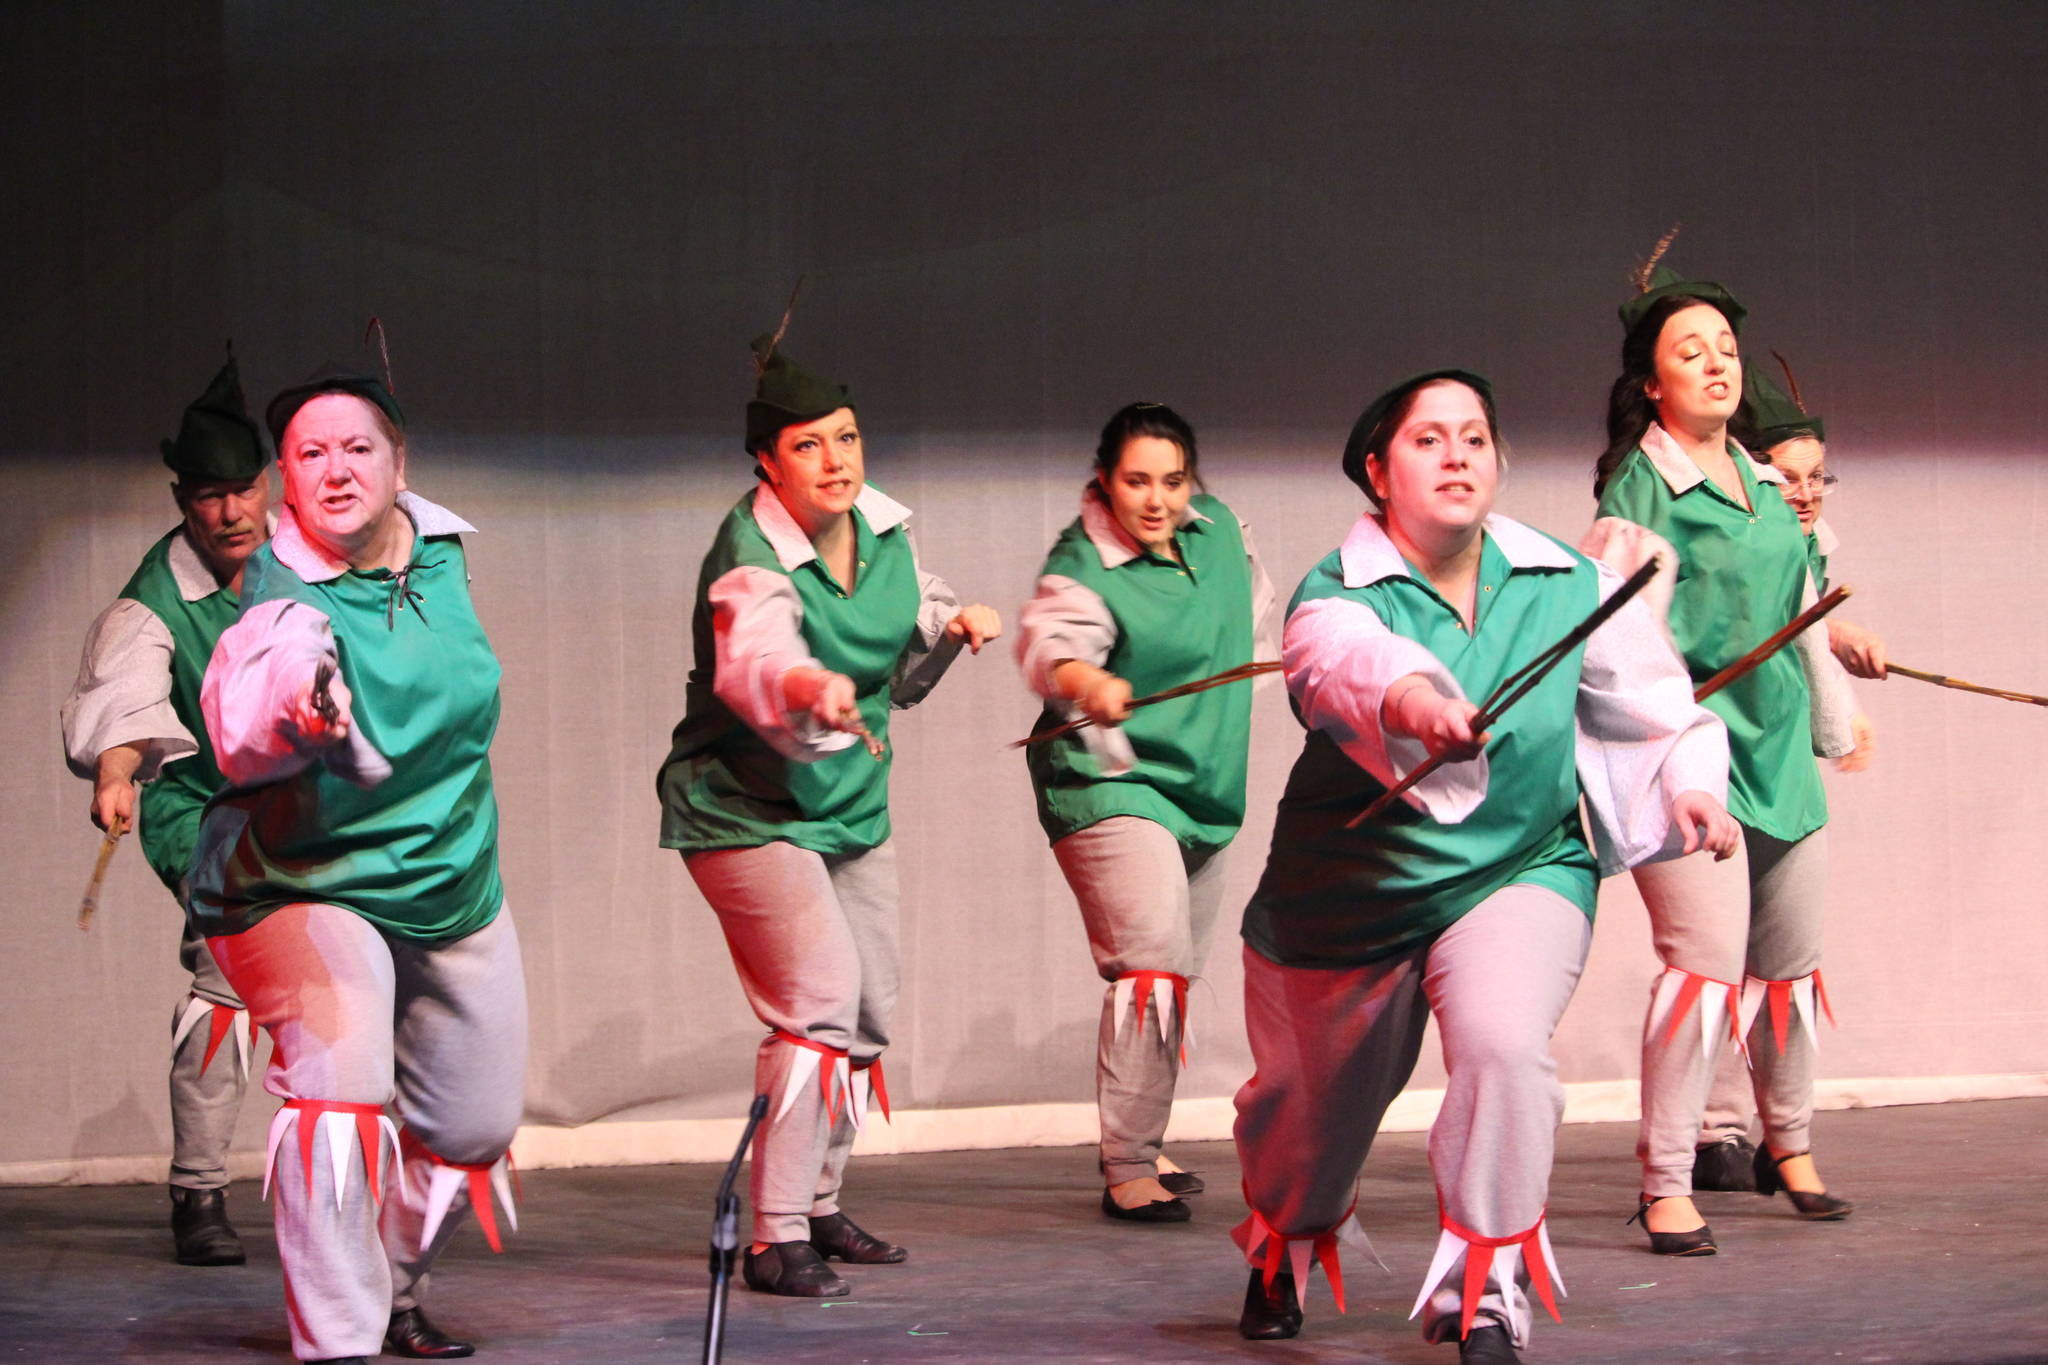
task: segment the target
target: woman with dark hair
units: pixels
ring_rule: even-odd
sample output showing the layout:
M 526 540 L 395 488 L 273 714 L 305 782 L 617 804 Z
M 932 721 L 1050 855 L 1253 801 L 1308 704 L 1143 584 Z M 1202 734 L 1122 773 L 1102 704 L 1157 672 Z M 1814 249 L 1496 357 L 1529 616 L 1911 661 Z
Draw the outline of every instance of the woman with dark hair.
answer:
M 499 665 L 471 603 L 464 519 L 411 492 L 403 416 L 386 383 L 371 375 L 332 365 L 272 400 L 267 413 L 281 469 L 285 503 L 274 538 L 246 561 L 240 618 L 221 635 L 202 684 L 201 705 L 226 786 L 206 806 L 189 881 L 191 915 L 221 971 L 275 1043 L 266 1088 L 284 1101 L 270 1129 L 268 1172 L 293 1350 L 301 1360 L 467 1357 L 472 1348 L 437 1331 L 419 1307 L 430 1266 L 469 1206 L 496 1250 L 493 1187 L 512 1216 L 506 1154 L 522 1112 L 527 1018 L 519 942 L 500 879 L 490 749 L 499 713 Z M 402 1134 L 381 1113 L 395 1098 Z
M 1047 702 L 1041 728 L 1079 716 L 1093 724 L 1029 749 L 1028 761 L 1041 823 L 1080 907 L 1104 993 L 1096 1051 L 1104 1214 L 1139 1222 L 1185 1222 L 1191 1212 L 1180 1196 L 1201 1192 L 1203 1183 L 1160 1153 L 1187 1031 L 1188 985 L 1205 962 L 1222 890 L 1223 854 L 1244 817 L 1251 688 L 1231 685 L 1133 713 L 1130 700 L 1251 661 L 1257 627 L 1271 609 L 1273 594 L 1241 519 L 1200 488 L 1195 433 L 1177 413 L 1160 403 L 1136 403 L 1119 410 L 1104 427 L 1078 515 L 1047 555 L 1033 600 L 1022 610 L 1018 655 L 1028 686 Z
M 769 1031 L 756 1050 L 755 1090 L 773 1101 L 755 1141 L 751 1171 L 753 1241 L 742 1262 L 746 1284 L 759 1291 L 801 1297 L 843 1297 L 851 1291 L 823 1258 L 870 1264 L 904 1261 L 907 1251 L 865 1232 L 838 1208 L 844 1166 L 872 1094 L 889 1111 L 881 1065 L 898 983 L 897 884 L 888 800 L 890 710 L 922 700 L 965 645 L 976 652 L 1002 630 L 993 609 L 959 605 L 947 583 L 920 569 L 906 526 L 910 511 L 865 482 L 863 442 L 849 390 L 803 369 L 765 336 L 754 343 L 760 382 L 746 415 L 746 444 L 759 482 L 726 515 L 702 564 L 693 623 L 695 663 L 686 682 L 686 711 L 658 777 L 663 846 L 680 850 L 692 878 L 718 917 L 750 1006 Z
M 1730 732 L 1730 811 L 1743 827 L 1741 855 L 1716 865 L 1699 859 L 1642 867 L 1635 871 L 1661 964 L 1645 1022 L 1639 1155 L 1644 1172 L 1638 1217 L 1661 1255 L 1712 1255 L 1717 1244 L 1691 1199 L 1695 1148 L 1716 1053 L 1724 1038 L 1741 1036 L 1767 1000 L 1771 1043 L 1748 1048 L 1768 1144 L 1755 1160 L 1760 1188 L 1784 1186 L 1805 1218 L 1841 1218 L 1851 1206 L 1826 1194 L 1809 1153 L 1814 1025 L 1826 1002 L 1817 971 L 1824 886 L 1826 800 L 1813 754 L 1846 755 L 1852 699 L 1818 632 L 1811 632 L 1708 700 Z M 1623 307 L 1623 370 L 1610 395 L 1607 448 L 1595 467 L 1599 517 L 1582 547 L 1625 572 L 1655 553 L 1677 577 L 1658 588 L 1673 636 L 1695 683 L 1705 680 L 1767 638 L 1816 598 L 1798 519 L 1779 492 L 1783 475 L 1752 460 L 1727 431 L 1742 399 L 1743 371 L 1737 336 L 1746 312 L 1723 287 L 1659 269 Z
M 1386 1108 L 1408 1080 L 1432 1014 L 1439 1025 L 1449 1085 L 1429 1142 L 1442 1231 L 1417 1304 L 1428 1340 L 1459 1343 L 1461 1362 L 1515 1362 L 1533 1318 L 1524 1283 L 1556 1313 L 1544 1204 L 1563 1093 L 1548 1046 L 1589 950 L 1597 877 L 1651 859 L 1679 859 L 1703 848 L 1726 857 L 1738 834 L 1721 804 L 1727 753 L 1721 724 L 1692 700 L 1690 681 L 1648 603 L 1628 600 L 1484 733 L 1474 733 L 1475 704 L 1593 613 L 1623 581 L 1604 565 L 1492 510 L 1502 468 L 1489 384 L 1466 370 L 1439 370 L 1405 381 L 1371 403 L 1353 428 L 1343 468 L 1376 505 L 1300 585 L 1286 620 L 1283 650 L 1289 694 L 1308 734 L 1278 809 L 1271 853 L 1244 920 L 1247 1025 L 1257 1071 L 1238 1093 L 1236 1134 L 1251 1215 L 1233 1234 L 1252 1268 L 1239 1330 L 1248 1338 L 1292 1337 L 1299 1330 L 1302 1277 L 1320 1261 L 1342 1310 L 1338 1242 L 1363 1240 L 1353 1212 L 1355 1183 Z M 1354 829 L 1348 822 L 1429 758 L 1445 760 L 1383 815 Z

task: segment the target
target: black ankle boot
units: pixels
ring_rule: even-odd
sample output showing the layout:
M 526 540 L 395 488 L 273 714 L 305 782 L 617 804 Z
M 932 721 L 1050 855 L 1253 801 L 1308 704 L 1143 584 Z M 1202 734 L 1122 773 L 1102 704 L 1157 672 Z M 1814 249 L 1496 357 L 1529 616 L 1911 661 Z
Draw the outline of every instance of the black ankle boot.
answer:
M 171 1223 L 178 1264 L 201 1266 L 241 1265 L 245 1263 L 245 1252 L 225 1211 L 225 1191 L 219 1188 L 202 1190 L 171 1186 L 169 1192 L 172 1206 Z
M 1521 1365 L 1521 1359 L 1515 1351 L 1509 1331 L 1496 1323 L 1475 1323 L 1469 1334 L 1460 1343 L 1460 1365 Z
M 394 1356 L 413 1359 L 450 1359 L 468 1357 L 474 1353 L 473 1343 L 450 1338 L 434 1326 L 418 1306 L 392 1313 L 384 1344 L 385 1352 Z
M 842 1298 L 850 1295 L 850 1286 L 829 1268 L 813 1246 L 807 1241 L 769 1243 L 759 1254 L 749 1249 L 743 1256 L 743 1280 L 753 1290 L 785 1296 L 817 1298 Z
M 1757 1185 L 1752 1166 L 1757 1150 L 1743 1137 L 1732 1137 L 1697 1147 L 1692 1182 L 1695 1191 L 1740 1192 L 1757 1192 Z
M 836 1257 L 848 1263 L 867 1264 L 895 1264 L 907 1260 L 907 1250 L 869 1234 L 843 1213 L 837 1213 L 821 1218 L 809 1219 L 810 1244 L 822 1258 Z
M 1854 1203 L 1823 1192 L 1818 1193 L 1795 1190 L 1784 1184 L 1779 1168 L 1784 1162 L 1803 1155 L 1810 1155 L 1810 1149 L 1772 1159 L 1767 1146 L 1757 1149 L 1754 1160 L 1754 1172 L 1757 1192 L 1768 1196 L 1782 1190 L 1793 1204 L 1801 1218 L 1810 1221 L 1832 1221 L 1847 1218 L 1854 1210 Z
M 1269 1289 L 1262 1270 L 1252 1269 L 1238 1326 L 1241 1336 L 1249 1340 L 1273 1340 L 1294 1338 L 1299 1333 L 1303 1320 L 1293 1275 L 1286 1271 L 1275 1273 Z

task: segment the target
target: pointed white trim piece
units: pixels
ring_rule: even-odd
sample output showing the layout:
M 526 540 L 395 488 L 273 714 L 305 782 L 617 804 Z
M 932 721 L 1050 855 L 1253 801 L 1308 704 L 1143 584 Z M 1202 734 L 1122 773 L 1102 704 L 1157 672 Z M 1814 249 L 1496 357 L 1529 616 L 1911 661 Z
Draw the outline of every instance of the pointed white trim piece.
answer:
M 1726 985 L 1706 979 L 1696 998 L 1699 1016 L 1702 1056 L 1712 1056 L 1717 1029 L 1726 1021 Z
M 394 1158 L 390 1171 L 402 1202 L 409 1200 L 409 1186 L 405 1171 L 405 1161 L 397 1127 L 388 1116 L 380 1112 L 378 1119 L 382 1136 L 389 1141 Z M 390 1198 L 390 1190 L 386 1187 L 384 1194 L 386 1198 Z M 381 1162 L 381 1146 L 376 1158 Z
M 1559 1299 L 1570 1297 L 1562 1279 L 1558 1261 L 1548 1236 L 1547 1214 L 1538 1222 L 1537 1235 L 1553 1290 Z
M 197 995 L 192 995 L 180 1016 L 174 1031 L 172 1050 L 174 1056 L 196 1026 L 199 1019 L 208 1015 L 217 1007 L 213 1002 Z
M 263 1188 L 259 1199 L 268 1200 L 276 1159 L 276 1154 L 285 1132 L 296 1118 L 298 1111 L 296 1107 L 288 1103 L 280 1106 L 272 1118 L 267 1138 Z
M 1113 1038 L 1120 1041 L 1125 1025 L 1125 1018 L 1130 1012 L 1133 995 L 1134 979 L 1129 977 L 1120 977 L 1113 985 Z
M 1496 1285 L 1511 1318 L 1510 1329 L 1515 1346 L 1525 1346 L 1533 1323 L 1534 1307 L 1529 1295 L 1521 1292 L 1516 1273 L 1521 1260 L 1522 1244 L 1517 1243 L 1495 1249 L 1488 1279 Z
M 431 1173 L 419 1253 L 425 1255 L 432 1244 L 457 1194 L 467 1183 L 466 1172 L 434 1162 Z
M 514 1232 L 518 1231 L 517 1215 L 513 1199 L 509 1174 L 509 1157 L 501 1157 L 490 1169 L 489 1178 L 506 1218 L 509 1229 Z
M 248 1010 L 244 1008 L 236 1011 L 232 1028 L 234 1033 L 243 1076 L 247 1078 L 250 1073 L 254 1045 L 253 1028 Z
M 853 1070 L 851 1081 L 853 1095 L 850 1106 L 856 1132 L 863 1128 L 865 1114 L 869 1106 L 872 1088 L 869 1076 L 870 1067 Z
M 1244 1251 L 1247 1263 L 1255 1267 L 1261 1264 L 1257 1253 L 1273 1235 L 1272 1230 L 1262 1217 L 1254 1211 L 1252 1217 L 1252 1224 Z
M 1791 990 L 1793 1013 L 1803 1018 L 1812 1050 L 1817 1054 L 1820 1033 L 1813 975 L 1809 975 L 1793 980 Z
M 1156 977 L 1152 984 L 1152 1003 L 1157 1022 L 1158 1033 L 1162 1044 L 1171 1044 L 1169 1032 L 1174 998 L 1172 983 L 1164 977 Z
M 1762 979 L 1745 975 L 1740 996 L 1740 1015 L 1739 1020 L 1742 1037 L 1746 1040 L 1768 995 L 1768 983 Z
M 350 1112 L 330 1111 L 319 1115 L 319 1128 L 326 1138 L 337 1211 L 342 1207 L 348 1179 L 352 1151 L 354 1147 L 355 1117 Z
M 805 1086 L 813 1082 L 817 1074 L 821 1054 L 812 1049 L 794 1044 L 788 1044 L 793 1054 L 784 1084 L 781 1101 L 775 1116 L 776 1121 L 780 1121 L 790 1110 Z
M 1650 1038 L 1661 1042 L 1669 1026 L 1671 1013 L 1685 975 L 1679 968 L 1666 967 L 1660 977 L 1655 991 L 1650 1018 L 1646 1030 Z
M 1422 1310 L 1430 1296 L 1457 1262 L 1461 1251 L 1469 1251 L 1468 1243 L 1447 1229 L 1443 1229 L 1419 1294 L 1409 1316 L 1412 1321 Z
M 1298 1304 L 1306 1297 L 1308 1276 L 1314 1249 L 1312 1239 L 1294 1239 L 1287 1244 L 1289 1267 L 1294 1279 Z
M 1347 1245 L 1369 1257 L 1383 1273 L 1392 1273 L 1390 1268 L 1376 1250 L 1354 1209 L 1336 1229 L 1335 1236 L 1340 1244 Z

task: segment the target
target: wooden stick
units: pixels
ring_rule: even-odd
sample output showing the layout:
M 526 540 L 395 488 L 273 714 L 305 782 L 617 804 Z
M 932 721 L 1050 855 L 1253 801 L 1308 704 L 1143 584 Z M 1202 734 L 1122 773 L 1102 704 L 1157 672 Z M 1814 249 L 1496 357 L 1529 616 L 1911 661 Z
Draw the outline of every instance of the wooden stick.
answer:
M 1508 677 L 1490 695 L 1473 718 L 1473 733 L 1482 735 L 1510 707 L 1535 687 L 1545 675 L 1653 580 L 1659 564 L 1653 557 L 1562 639 L 1537 655 L 1531 662 Z M 1396 800 L 1444 764 L 1442 757 L 1431 756 L 1345 824 L 1346 829 L 1356 828 L 1383 813 Z
M 1886 668 L 1888 674 L 1897 674 L 1939 686 L 1985 695 L 2022 703 L 2048 707 L 2048 697 L 1982 686 L 1939 674 L 1914 669 L 1888 662 Z
M 1852 587 L 1844 585 L 1833 590 L 1755 648 L 1695 688 L 1695 702 L 1701 702 L 1756 668 L 1799 634 L 1833 610 L 1852 594 Z
M 1279 661 L 1257 661 L 1244 664 L 1218 674 L 1133 700 L 1128 705 L 1133 710 L 1280 670 L 1285 666 Z M 1092 719 L 1084 716 L 1014 742 L 1008 747 L 1017 748 L 1045 742 L 1095 723 Z
M 128 831 L 127 818 L 117 816 L 107 831 L 98 852 L 93 871 L 80 905 L 76 923 L 81 932 L 88 931 L 96 910 L 108 866 L 122 836 Z

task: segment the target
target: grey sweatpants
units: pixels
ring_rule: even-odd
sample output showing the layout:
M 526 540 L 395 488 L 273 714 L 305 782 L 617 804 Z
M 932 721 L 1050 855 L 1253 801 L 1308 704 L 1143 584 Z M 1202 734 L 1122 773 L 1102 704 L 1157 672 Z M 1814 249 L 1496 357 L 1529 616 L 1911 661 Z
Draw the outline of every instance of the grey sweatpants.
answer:
M 1445 1219 L 1483 1238 L 1504 1238 L 1536 1228 L 1545 1206 L 1555 1135 L 1565 1101 L 1548 1042 L 1576 986 L 1591 942 L 1591 923 L 1583 912 L 1552 891 L 1518 883 L 1495 893 L 1431 940 L 1360 968 L 1308 968 L 1276 965 L 1249 947 L 1245 950 L 1246 1013 L 1256 1073 L 1238 1092 L 1235 1131 L 1249 1203 L 1270 1228 L 1289 1239 L 1311 1238 L 1340 1226 L 1355 1200 L 1355 1186 L 1385 1110 L 1409 1079 L 1432 1011 L 1438 1021 L 1449 1084 L 1428 1144 L 1431 1167 Z M 1439 1342 L 1459 1335 L 1462 1254 L 1439 1279 L 1424 1308 L 1424 1335 Z M 1525 1341 L 1531 1314 L 1519 1286 L 1508 1296 L 1491 1280 L 1475 1307 Z
M 1703 1139 L 1703 1114 L 1715 1065 L 1732 1030 L 1724 1012 L 1731 987 L 1738 996 L 1747 980 L 1786 982 L 1811 976 L 1819 964 L 1827 863 L 1825 829 L 1790 844 L 1744 826 L 1742 849 L 1722 863 L 1703 854 L 1637 867 L 1633 874 L 1650 915 L 1653 943 L 1663 969 L 1653 983 L 1642 1054 L 1642 1112 L 1637 1153 L 1643 1165 L 1643 1194 L 1652 1198 L 1690 1194 L 1695 1145 Z M 1759 1010 L 1748 1037 L 1754 1093 L 1769 1144 L 1788 1154 L 1809 1148 L 1813 1093 L 1814 1049 L 1812 1032 L 1796 1009 L 1788 1013 L 1787 1038 L 1776 1037 L 1769 1008 Z M 1705 979 L 1688 1008 L 1721 1020 L 1705 1038 L 1694 1017 L 1674 1019 L 1674 982 L 1682 973 Z
M 1154 1011 L 1172 994 L 1150 989 L 1158 978 L 1137 978 L 1120 992 L 1116 983 L 1139 972 L 1168 973 L 1186 980 L 1199 975 L 1208 953 L 1223 891 L 1223 850 L 1190 851 L 1159 823 L 1138 817 L 1116 815 L 1056 841 L 1052 849 L 1081 910 L 1097 972 L 1106 982 L 1098 1032 L 1097 1077 L 1101 1168 L 1109 1185 L 1153 1174 L 1170 1114 L 1187 1020 L 1181 1016 L 1160 1027 Z M 1142 1028 L 1136 991 L 1147 989 Z
M 808 1219 L 839 1212 L 838 1194 L 855 1134 L 854 1094 L 841 1092 L 831 1073 L 835 1060 L 785 1040 L 785 1035 L 845 1054 L 854 1069 L 873 1065 L 885 1049 L 899 981 L 897 876 L 892 842 L 859 853 L 829 857 L 779 841 L 757 847 L 688 853 L 685 866 L 718 916 L 744 992 L 757 1017 L 772 1030 L 757 1051 L 755 1090 L 770 1097 L 769 1115 L 756 1134 L 749 1180 L 755 1242 L 808 1241 Z M 816 1079 L 823 1070 L 835 1104 Z
M 247 1019 L 235 1017 L 244 1007 L 206 948 L 205 939 L 187 924 L 180 942 L 180 962 L 191 975 L 190 993 L 178 1002 L 172 1017 L 173 1048 L 169 1073 L 169 1092 L 173 1139 L 169 1184 L 202 1191 L 227 1186 L 226 1159 L 249 1080 L 245 1057 L 253 1059 L 256 1040 Z M 216 1018 L 224 1031 L 215 1033 Z
M 400 1160 L 369 1119 L 382 1201 L 372 1199 L 366 1178 L 364 1126 L 328 1123 L 304 1108 L 274 1124 L 271 1192 L 294 1354 L 303 1359 L 378 1355 L 391 1312 L 417 1305 L 435 1255 L 457 1226 L 468 1201 L 459 1191 L 429 1246 L 421 1246 L 432 1197 L 457 1163 L 482 1169 L 502 1160 L 521 1116 L 527 1039 L 526 997 L 518 939 L 508 907 L 487 926 L 457 940 L 429 945 L 384 935 L 365 919 L 333 905 L 298 904 L 276 910 L 242 933 L 211 937 L 207 946 L 274 1044 L 265 1088 L 288 1103 L 329 1102 L 380 1107 L 395 1100 L 410 1139 Z M 308 1124 L 313 1131 L 310 1172 L 301 1157 Z

